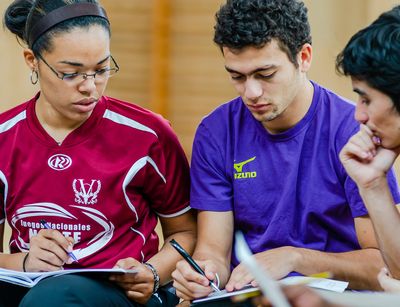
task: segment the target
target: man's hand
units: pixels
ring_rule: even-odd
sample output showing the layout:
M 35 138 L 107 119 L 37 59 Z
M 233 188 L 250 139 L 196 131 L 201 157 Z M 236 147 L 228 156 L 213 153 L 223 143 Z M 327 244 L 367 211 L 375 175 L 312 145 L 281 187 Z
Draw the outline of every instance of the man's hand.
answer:
M 264 270 L 270 274 L 273 279 L 280 279 L 286 276 L 291 272 L 294 271 L 295 264 L 299 256 L 294 247 L 285 246 L 259 253 L 254 255 L 257 262 L 260 266 L 260 269 Z M 253 276 L 248 272 L 244 265 L 239 264 L 233 271 L 229 280 L 225 287 L 229 291 L 243 288 L 245 285 L 250 283 L 254 286 L 256 286 Z
M 141 304 L 145 304 L 150 298 L 153 292 L 154 286 L 154 277 L 152 271 L 145 265 L 133 258 L 127 258 L 118 261 L 115 266 L 115 268 L 129 269 L 133 269 L 137 270 L 137 273 L 115 274 L 110 276 L 110 280 L 117 283 L 125 292 L 128 298 L 133 301 Z
M 176 292 L 179 297 L 185 300 L 191 300 L 209 295 L 213 290 L 209 285 L 209 280 L 216 281 L 216 265 L 211 261 L 199 261 L 195 260 L 205 273 L 206 277 L 196 272 L 185 260 L 182 260 L 177 263 L 176 270 L 171 274 L 174 280 L 173 285 L 176 289 Z
M 399 149 L 386 149 L 380 146 L 381 140 L 373 135 L 372 131 L 365 125 L 360 125 L 360 131 L 351 138 L 341 151 L 339 156 L 342 163 L 350 177 L 356 182 L 359 187 L 368 187 L 377 179 L 384 177 L 394 162 L 400 151 Z

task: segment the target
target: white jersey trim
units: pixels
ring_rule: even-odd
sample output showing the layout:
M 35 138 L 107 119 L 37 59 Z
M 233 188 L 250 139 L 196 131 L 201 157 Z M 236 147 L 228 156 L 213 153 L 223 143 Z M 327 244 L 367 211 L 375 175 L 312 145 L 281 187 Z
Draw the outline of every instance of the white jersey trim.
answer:
M 168 214 L 168 215 L 157 213 L 159 212 L 156 212 L 158 216 L 166 218 L 170 218 L 174 217 L 179 216 L 187 212 L 192 209 L 190 206 L 187 206 L 187 207 L 181 210 L 180 211 L 173 214 Z
M 5 220 L 5 218 L 4 218 L 0 220 L 0 224 L 4 224 Z
M 8 183 L 6 178 L 3 172 L 1 170 L 0 172 L 0 180 L 3 182 L 4 186 L 4 201 L 3 199 L 4 212 L 6 211 L 5 208 L 6 207 L 6 203 L 8 192 Z
M 126 188 L 128 185 L 140 170 L 149 162 L 160 176 L 165 183 L 167 181 L 166 180 L 159 170 L 155 162 L 148 155 L 137 160 L 132 166 L 128 172 L 123 182 L 123 186 L 122 187 L 125 198 L 126 201 L 128 205 L 135 214 L 136 216 L 136 223 L 138 220 L 138 215 L 135 207 L 131 202 L 126 192 Z
M 106 110 L 103 116 L 103 117 L 108 119 L 116 123 L 131 127 L 139 130 L 151 133 L 157 137 L 158 139 L 158 137 L 155 131 L 148 127 L 138 122 L 127 117 L 112 111 L 108 110 Z
M 26 110 L 23 111 L 14 117 L 0 125 L 0 133 L 2 133 L 10 129 L 16 125 L 19 121 L 26 119 Z

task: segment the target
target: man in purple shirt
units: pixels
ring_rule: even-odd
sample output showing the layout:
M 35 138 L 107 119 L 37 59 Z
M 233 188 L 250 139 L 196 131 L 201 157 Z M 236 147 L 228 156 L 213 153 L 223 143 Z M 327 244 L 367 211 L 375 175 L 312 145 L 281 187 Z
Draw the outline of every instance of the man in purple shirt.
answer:
M 359 127 L 354 118 L 354 105 L 306 78 L 312 59 L 311 37 L 306 8 L 302 2 L 295 0 L 230 0 L 218 11 L 214 40 L 221 49 L 225 62 L 225 67 L 240 97 L 222 105 L 203 119 L 196 133 L 191 167 L 191 207 L 198 209 L 198 241 L 193 257 L 205 271 L 206 278 L 195 272 L 183 261 L 178 263 L 173 275 L 178 295 L 187 300 L 208 295 L 212 290 L 207 279 L 218 282 L 229 291 L 241 288 L 254 279 L 232 254 L 234 244 L 233 233 L 238 230 L 243 232 L 247 242 L 262 268 L 278 279 L 295 273 L 306 275 L 324 271 L 332 272 L 334 278 L 349 281 L 352 289 L 378 289 L 376 276 L 383 263 L 377 245 L 371 223 L 355 184 L 346 173 L 338 157 L 340 150 Z M 388 177 L 394 198 L 400 200 L 393 172 Z

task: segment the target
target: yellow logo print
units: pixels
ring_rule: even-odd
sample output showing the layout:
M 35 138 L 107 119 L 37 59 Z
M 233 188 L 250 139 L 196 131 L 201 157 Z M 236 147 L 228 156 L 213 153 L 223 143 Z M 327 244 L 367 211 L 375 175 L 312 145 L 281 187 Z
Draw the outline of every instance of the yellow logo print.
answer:
M 239 163 L 234 163 L 234 168 L 236 171 L 235 175 L 234 173 L 234 178 L 237 179 L 241 179 L 254 178 L 257 176 L 257 172 L 253 171 L 254 172 L 243 172 L 243 166 L 255 160 L 256 156 L 249 159 Z

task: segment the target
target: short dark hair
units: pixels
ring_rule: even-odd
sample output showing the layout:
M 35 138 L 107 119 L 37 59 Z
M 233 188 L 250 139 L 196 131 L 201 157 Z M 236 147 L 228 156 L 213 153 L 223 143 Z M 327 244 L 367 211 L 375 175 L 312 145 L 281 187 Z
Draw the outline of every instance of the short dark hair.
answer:
M 372 24 L 354 34 L 343 50 L 336 58 L 336 70 L 341 74 L 353 77 L 358 80 L 365 81 L 368 85 L 389 96 L 393 103 L 396 110 L 400 113 L 400 6 L 395 6 L 394 8 L 382 14 Z
M 290 61 L 298 68 L 297 55 L 305 43 L 311 43 L 310 27 L 307 14 L 308 11 L 303 2 L 296 0 L 227 0 L 226 4 L 222 5 L 220 9 L 216 14 L 216 20 L 214 41 L 220 48 L 225 47 L 238 50 L 250 46 L 258 48 L 262 48 L 273 39 L 276 39 L 281 49 L 287 54 Z
M 36 41 L 29 45 L 28 36 L 31 30 L 42 17 L 54 10 L 67 5 L 77 3 L 93 3 L 98 4 L 98 0 L 15 0 L 8 7 L 4 15 L 3 24 L 30 48 L 31 48 L 35 55 L 41 54 L 44 51 L 50 52 L 52 48 L 52 38 L 58 34 L 71 31 L 74 28 L 81 27 L 85 28 L 94 25 L 100 25 L 110 34 L 110 29 L 109 24 L 106 19 L 94 16 L 86 16 L 78 17 L 66 20 L 56 25 L 39 37 Z

